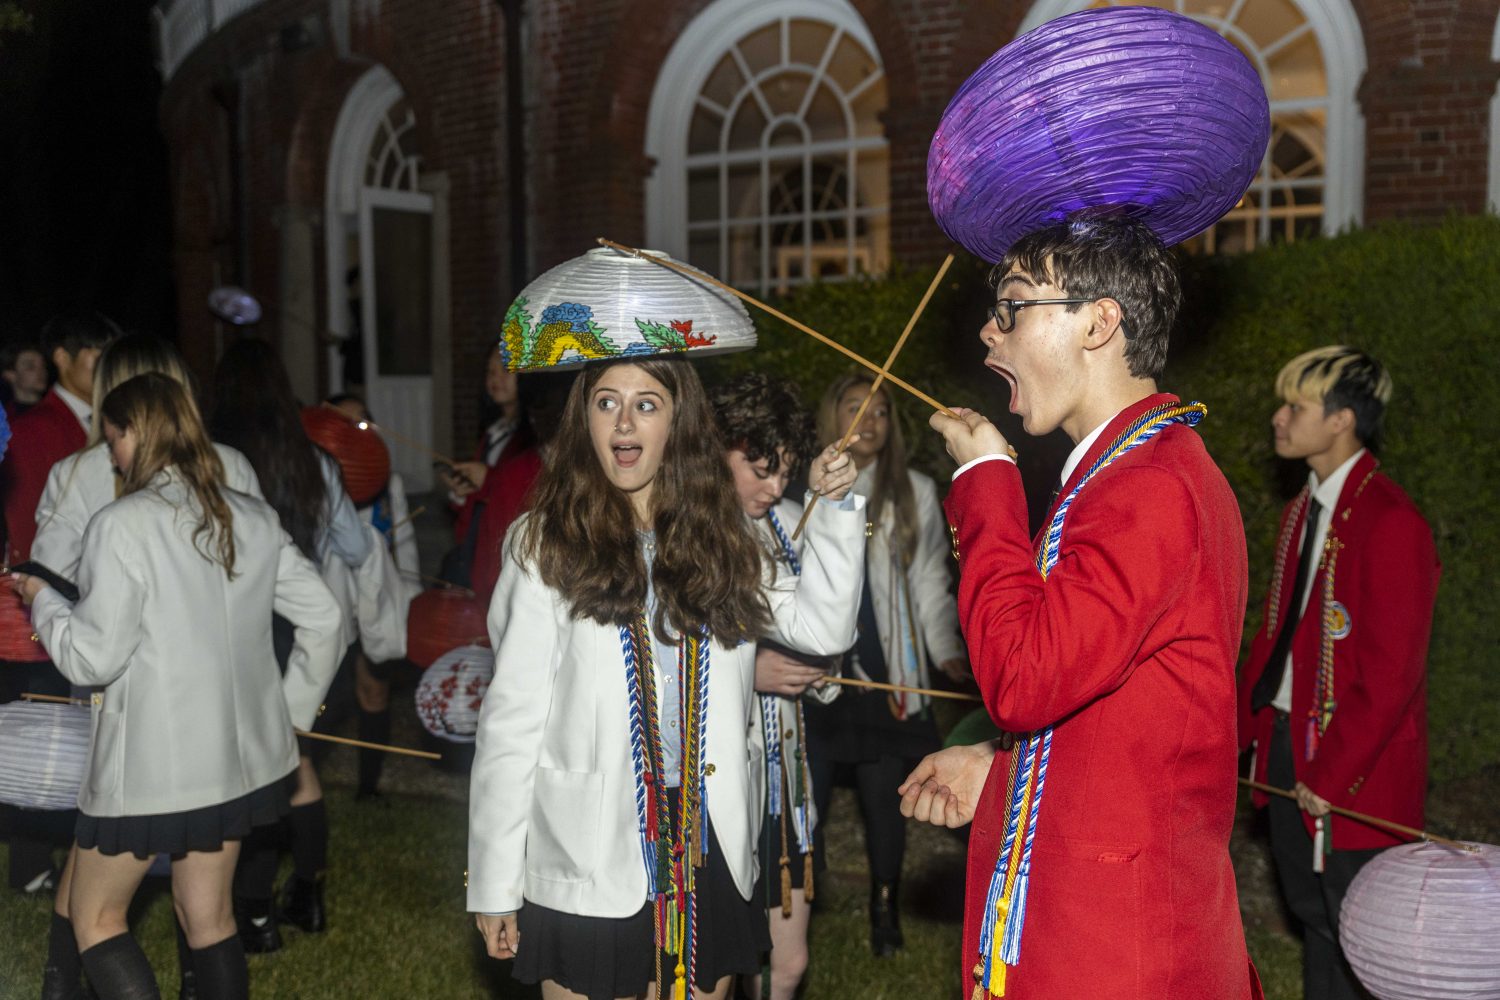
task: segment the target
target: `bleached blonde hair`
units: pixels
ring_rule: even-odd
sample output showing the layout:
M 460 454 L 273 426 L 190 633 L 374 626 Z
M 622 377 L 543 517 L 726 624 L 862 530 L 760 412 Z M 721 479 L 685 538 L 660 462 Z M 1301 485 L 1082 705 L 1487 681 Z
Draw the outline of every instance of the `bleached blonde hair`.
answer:
M 1382 436 L 1383 413 L 1393 391 L 1392 379 L 1383 365 L 1367 353 L 1346 345 L 1331 345 L 1306 352 L 1294 358 L 1283 367 L 1276 379 L 1276 391 L 1287 403 L 1302 401 L 1323 404 L 1325 414 L 1331 414 L 1348 407 L 1355 415 L 1355 435 L 1368 449 L 1377 450 Z

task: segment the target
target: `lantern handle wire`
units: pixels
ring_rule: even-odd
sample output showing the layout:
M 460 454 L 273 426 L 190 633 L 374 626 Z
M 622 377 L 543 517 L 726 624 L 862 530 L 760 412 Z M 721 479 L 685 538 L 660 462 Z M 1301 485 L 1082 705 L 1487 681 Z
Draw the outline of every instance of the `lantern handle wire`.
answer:
M 372 429 L 379 434 L 422 452 L 440 463 L 452 467 L 457 467 L 458 462 L 426 444 L 403 434 L 389 427 L 368 419 L 356 420 L 333 404 L 325 401 L 321 405 L 337 414 L 360 430 Z M 453 473 L 458 478 L 477 488 L 475 484 L 455 468 Z
M 1478 853 L 1478 848 L 1474 845 L 1443 837 L 1429 832 L 1330 804 L 1329 808 L 1332 813 L 1366 824 L 1396 832 L 1412 838 L 1441 845 L 1468 853 Z M 1241 785 L 1264 793 L 1295 800 L 1298 796 L 1292 791 L 1244 778 L 1238 778 Z

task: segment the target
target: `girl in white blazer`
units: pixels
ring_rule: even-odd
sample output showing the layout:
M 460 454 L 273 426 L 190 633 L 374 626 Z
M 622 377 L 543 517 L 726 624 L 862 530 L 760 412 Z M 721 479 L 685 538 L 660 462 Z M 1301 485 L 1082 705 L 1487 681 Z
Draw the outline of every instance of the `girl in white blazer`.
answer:
M 733 973 L 753 973 L 768 942 L 764 912 L 750 899 L 764 770 L 759 745 L 751 741 L 755 637 L 768 633 L 789 646 L 816 654 L 836 654 L 852 639 L 851 603 L 812 598 L 859 572 L 862 518 L 828 503 L 808 525 L 800 595 L 795 577 L 774 577 L 737 504 L 707 401 L 695 372 L 684 359 L 650 358 L 585 367 L 570 393 L 548 465 L 536 487 L 534 506 L 507 534 L 505 561 L 488 617 L 497 670 L 481 712 L 471 787 L 468 899 L 491 956 L 516 959 L 515 977 L 545 984 L 546 995 L 641 996 L 655 980 L 661 995 L 692 980 L 696 997 L 725 996 Z M 846 459 L 829 452 L 814 462 L 813 481 L 839 499 L 849 478 Z M 664 920 L 670 899 L 686 908 L 687 897 L 673 893 L 692 877 L 692 923 Z M 680 840 L 683 813 L 693 822 L 688 844 Z M 679 949 L 672 929 L 685 930 L 688 948 Z M 677 957 L 656 951 L 659 932 Z M 707 677 L 692 653 L 706 651 Z
M 808 963 L 807 932 L 816 873 L 826 867 L 812 847 L 816 816 L 801 698 L 827 703 L 839 694 L 839 686 L 824 683 L 827 671 L 837 668 L 836 659 L 800 656 L 770 642 L 757 648 L 755 735 L 766 749 L 766 777 L 758 851 L 760 877 L 753 900 L 766 908 L 771 935 L 769 996 L 774 1000 L 793 1000 Z M 715 413 L 739 502 L 778 577 L 798 577 L 806 536 L 792 537 L 804 511 L 802 505 L 782 498 L 790 479 L 817 449 L 814 420 L 800 401 L 795 384 L 750 371 L 720 386 L 712 393 Z M 860 574 L 833 581 L 837 592 L 818 598 L 842 603 L 854 612 L 862 592 Z M 851 492 L 841 508 L 859 514 L 865 499 Z M 799 582 L 811 593 L 823 582 L 811 578 Z M 753 986 L 753 996 L 763 996 L 758 976 Z
M 102 687 L 92 696 L 94 723 L 88 766 L 80 795 L 76 861 L 68 908 L 88 979 L 104 1000 L 157 996 L 149 964 L 126 930 L 126 910 L 155 853 L 173 854 L 173 899 L 186 931 L 199 990 L 206 996 L 245 997 L 249 983 L 230 908 L 230 884 L 241 836 L 289 807 L 286 780 L 297 767 L 293 726 L 310 726 L 336 663 L 338 612 L 332 597 L 263 502 L 225 488 L 221 467 L 186 390 L 170 378 L 153 372 L 124 382 L 103 400 L 105 434 L 113 460 L 124 476 L 123 496 L 95 515 L 85 533 L 75 606 L 35 578 L 20 577 L 14 585 L 33 606 L 33 625 L 61 672 L 76 684 Z M 299 624 L 293 661 L 284 680 L 276 669 L 269 628 L 272 609 L 294 614 Z
M 866 410 L 849 450 L 860 470 L 854 489 L 870 498 L 866 586 L 860 609 L 860 637 L 845 664 L 856 678 L 929 688 L 931 662 L 956 681 L 968 674 L 949 571 L 950 543 L 933 480 L 906 467 L 905 452 L 890 395 L 882 389 Z M 898 786 L 919 758 L 939 747 L 937 734 L 925 697 L 854 689 L 827 707 L 809 706 L 807 715 L 812 737 L 813 784 L 820 809 L 825 812 L 837 769 L 850 772 L 861 803 L 871 875 L 871 946 L 876 956 L 889 954 L 903 945 L 898 915 L 898 892 L 905 842 L 905 822 L 889 789 Z M 865 374 L 852 374 L 835 382 L 824 395 L 819 416 L 820 440 L 842 438 L 873 386 Z

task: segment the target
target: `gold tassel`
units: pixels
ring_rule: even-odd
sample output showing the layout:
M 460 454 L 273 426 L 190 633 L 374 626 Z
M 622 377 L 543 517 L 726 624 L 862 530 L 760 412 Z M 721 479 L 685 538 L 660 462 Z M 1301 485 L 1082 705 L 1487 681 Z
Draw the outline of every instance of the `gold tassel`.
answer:
M 674 996 L 675 1000 L 686 1000 L 687 996 L 686 971 L 685 966 L 680 960 L 676 967 L 675 972 L 676 977 L 674 987 Z
M 971 1000 L 984 1000 L 983 973 L 983 968 L 982 964 L 976 964 L 973 970 L 972 974 L 975 981 L 975 985 L 971 995 Z
M 781 911 L 784 919 L 790 919 L 792 912 L 792 889 L 789 858 L 783 853 L 780 861 L 781 869 L 780 885 L 781 889 Z
M 810 903 L 814 901 L 814 864 L 811 846 L 808 853 L 804 855 L 804 893 L 806 901 Z

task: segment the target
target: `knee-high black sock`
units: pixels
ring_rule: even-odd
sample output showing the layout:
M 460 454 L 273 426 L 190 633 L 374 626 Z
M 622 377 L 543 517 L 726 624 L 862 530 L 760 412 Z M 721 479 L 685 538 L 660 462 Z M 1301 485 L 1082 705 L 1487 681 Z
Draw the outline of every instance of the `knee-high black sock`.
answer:
M 248 971 L 244 950 L 238 935 L 232 935 L 215 945 L 191 951 L 191 961 L 196 977 L 200 1000 L 249 1000 Z
M 296 876 L 306 881 L 315 881 L 327 868 L 328 826 L 324 801 L 320 799 L 309 804 L 293 807 L 287 819 L 293 837 L 291 845 Z
M 236 899 L 254 905 L 257 916 L 262 909 L 269 913 L 279 859 L 278 855 L 279 823 L 271 826 L 255 828 L 244 840 L 234 876 L 233 889 Z
M 84 950 L 79 957 L 91 985 L 101 1000 L 162 1000 L 150 965 L 140 947 L 128 933 L 123 933 Z
M 391 731 L 391 711 L 387 708 L 378 712 L 370 712 L 360 709 L 358 717 L 358 737 L 361 741 L 384 744 L 389 743 Z M 375 793 L 382 773 L 385 752 L 362 749 L 358 751 L 358 793 L 367 795 Z
M 194 972 L 191 957 L 191 950 L 179 917 L 174 912 L 174 926 L 179 966 L 180 978 L 190 978 Z
M 53 911 L 51 919 L 45 975 L 55 978 L 57 982 L 69 985 L 77 984 L 82 969 L 76 939 L 71 921 Z

